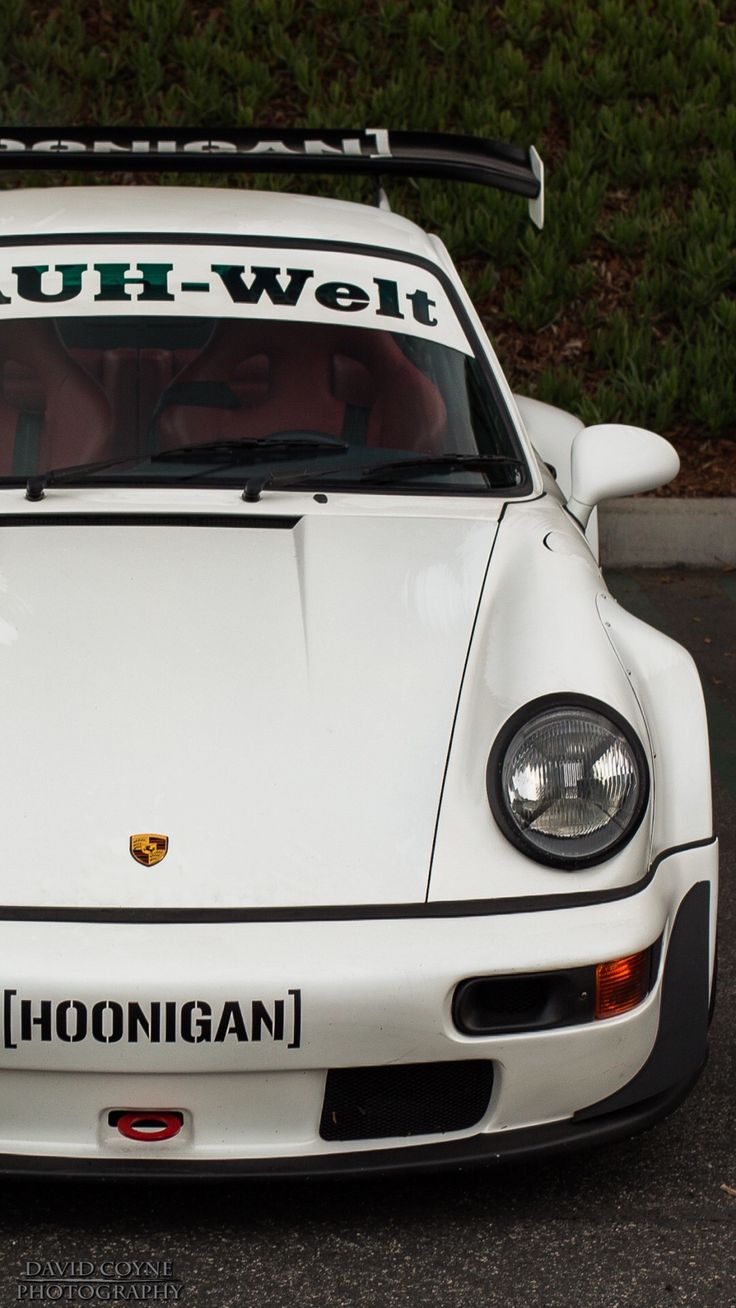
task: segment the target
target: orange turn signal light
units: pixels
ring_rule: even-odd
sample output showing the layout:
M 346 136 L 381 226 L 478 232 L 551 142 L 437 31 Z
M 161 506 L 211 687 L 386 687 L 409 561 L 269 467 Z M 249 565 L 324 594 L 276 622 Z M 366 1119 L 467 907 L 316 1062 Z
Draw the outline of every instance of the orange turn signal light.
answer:
M 629 1011 L 642 1002 L 649 990 L 651 950 L 646 950 L 622 958 L 596 965 L 596 992 L 595 1015 L 596 1019 L 603 1019 L 613 1017 Z

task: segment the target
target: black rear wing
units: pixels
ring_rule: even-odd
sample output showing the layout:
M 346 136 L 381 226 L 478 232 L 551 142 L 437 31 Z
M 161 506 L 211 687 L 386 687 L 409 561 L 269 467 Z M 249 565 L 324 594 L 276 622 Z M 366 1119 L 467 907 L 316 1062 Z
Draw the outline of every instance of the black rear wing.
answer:
M 531 219 L 541 228 L 544 215 L 544 168 L 535 147 L 526 150 L 487 139 L 461 135 L 385 130 L 218 129 L 207 135 L 201 128 L 64 127 L 63 134 L 57 128 L 0 128 L 0 168 L 141 171 L 340 173 L 427 177 L 478 183 L 527 197 Z

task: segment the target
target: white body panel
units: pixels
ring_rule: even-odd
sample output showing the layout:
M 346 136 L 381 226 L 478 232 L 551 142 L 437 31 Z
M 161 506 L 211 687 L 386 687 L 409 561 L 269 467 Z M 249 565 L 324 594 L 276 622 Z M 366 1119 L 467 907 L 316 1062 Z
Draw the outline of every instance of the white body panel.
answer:
M 534 446 L 541 458 L 555 468 L 556 479 L 566 499 L 570 497 L 572 490 L 572 472 L 571 468 L 572 446 L 576 435 L 585 428 L 580 419 L 556 407 L 534 399 L 516 394 L 513 398 Z
M 646 749 L 646 729 L 635 696 L 618 660 L 610 660 L 608 639 L 597 613 L 596 599 L 606 588 L 582 534 L 553 499 L 546 497 L 531 504 L 508 506 L 501 525 L 481 604 L 452 743 L 437 834 L 431 889 L 432 898 L 503 896 L 568 892 L 571 888 L 571 874 L 540 865 L 510 846 L 491 815 L 486 789 L 485 768 L 490 745 L 505 722 L 526 703 L 543 695 L 567 692 L 585 694 L 609 704 L 632 723 Z M 623 850 L 598 866 L 574 873 L 574 890 L 609 888 L 639 879 L 646 868 L 651 845 L 647 820 Z M 698 838 L 711 833 L 698 828 Z
M 704 725 L 706 718 L 702 687 L 693 659 L 682 646 L 627 612 L 609 595 L 598 596 L 598 607 L 610 640 L 634 689 L 645 716 L 652 754 L 656 800 L 653 816 L 653 856 L 668 848 L 700 838 L 694 832 L 709 833 L 713 821 L 708 740 Z
M 673 854 L 643 893 L 614 905 L 491 917 L 460 917 L 452 919 L 144 927 L 44 923 L 0 925 L 4 977 L 14 985 L 12 1029 L 16 1047 L 0 1049 L 0 1082 L 5 1108 L 0 1119 L 0 1153 L 99 1159 L 247 1159 L 333 1155 L 376 1147 L 376 1141 L 325 1142 L 318 1133 L 327 1067 L 492 1058 L 495 1072 L 492 1098 L 482 1123 L 460 1134 L 494 1133 L 561 1120 L 626 1084 L 646 1060 L 657 1033 L 660 984 L 636 1011 L 601 1023 L 531 1034 L 468 1039 L 454 1030 L 450 1009 L 453 989 L 462 976 L 571 966 L 644 948 L 662 934 L 665 947 L 676 911 L 689 887 L 715 872 L 715 847 Z M 282 1041 L 168 1044 L 41 1041 L 38 1028 L 28 1044 L 17 1041 L 19 997 L 31 997 L 35 1015 L 42 995 L 56 1005 L 73 994 L 82 1002 L 196 998 L 217 1010 L 224 999 L 271 999 L 289 986 L 301 988 L 301 1028 L 299 1048 Z M 175 1107 L 187 1114 L 182 1137 L 156 1145 L 125 1141 L 106 1124 L 109 1110 L 130 1105 Z M 381 1140 L 380 1144 L 409 1149 L 432 1138 Z
M 273 241 L 321 239 L 337 244 L 346 242 L 385 247 L 435 260 L 433 240 L 420 227 L 399 215 L 358 204 L 312 196 L 212 188 L 159 186 L 147 187 L 77 186 L 1 192 L 0 197 L 0 235 L 6 238 L 48 237 L 50 245 L 57 234 L 150 233 L 161 232 L 235 237 L 263 236 Z
M 0 693 L 4 726 L 16 744 L 0 764 L 2 902 L 56 905 L 259 905 L 410 901 L 424 898 L 447 748 L 475 612 L 496 528 L 497 503 L 481 504 L 476 515 L 379 512 L 374 499 L 349 515 L 293 494 L 278 497 L 278 512 L 306 516 L 285 530 L 196 525 L 178 526 L 53 526 L 53 506 L 43 506 L 47 526 L 4 528 L 0 595 Z M 138 831 L 164 832 L 170 836 L 170 851 L 161 866 L 143 869 L 129 857 L 129 836 Z M 254 520 L 275 513 L 274 495 L 247 507 L 234 490 L 205 494 L 207 508 Z M 203 512 L 202 498 L 171 490 L 147 495 L 171 512 L 188 504 Z M 127 508 L 140 492 L 80 497 L 88 508 Z M 69 509 L 74 493 L 57 492 L 54 503 Z M 31 724 L 43 724 L 43 749 Z
M 572 491 L 572 446 L 576 436 L 585 428 L 580 419 L 556 407 L 529 397 L 516 394 L 513 398 L 521 420 L 520 425 L 525 428 L 533 446 L 541 459 L 555 470 L 555 477 L 565 500 L 569 501 Z M 598 510 L 594 507 L 586 524 L 585 535 L 595 559 L 599 558 Z

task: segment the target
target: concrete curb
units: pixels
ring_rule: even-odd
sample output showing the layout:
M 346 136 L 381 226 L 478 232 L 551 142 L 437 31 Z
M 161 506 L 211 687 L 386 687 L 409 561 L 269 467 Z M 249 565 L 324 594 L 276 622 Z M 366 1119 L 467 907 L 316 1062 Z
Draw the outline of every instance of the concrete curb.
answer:
M 599 507 L 600 558 L 603 567 L 662 567 L 719 568 L 736 565 L 736 498 L 671 498 L 641 497 L 608 501 Z

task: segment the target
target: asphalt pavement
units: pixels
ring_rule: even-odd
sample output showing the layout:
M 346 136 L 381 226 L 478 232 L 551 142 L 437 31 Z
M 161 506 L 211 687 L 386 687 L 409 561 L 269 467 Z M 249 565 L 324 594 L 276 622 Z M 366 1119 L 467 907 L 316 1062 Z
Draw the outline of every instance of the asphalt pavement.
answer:
M 736 1305 L 736 1072 L 732 1015 L 736 998 L 736 898 L 730 876 L 736 850 L 736 571 L 699 573 L 672 571 L 609 573 L 610 588 L 625 606 L 687 645 L 699 664 L 708 700 L 723 873 L 719 993 L 707 1069 L 686 1103 L 666 1122 L 637 1139 L 542 1164 L 410 1179 L 169 1185 L 42 1181 L 0 1184 L 0 1306 L 19 1302 L 17 1279 L 34 1260 L 111 1260 L 135 1271 L 137 1262 L 169 1263 L 179 1302 L 201 1308 L 264 1308 L 349 1306 L 501 1305 L 513 1308 L 666 1308 L 676 1305 L 724 1308 Z

